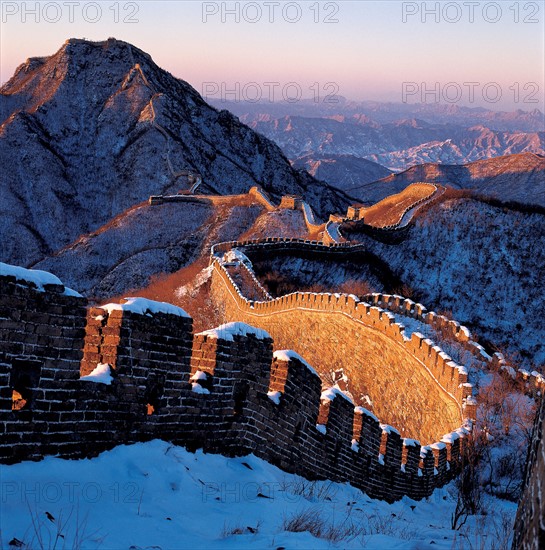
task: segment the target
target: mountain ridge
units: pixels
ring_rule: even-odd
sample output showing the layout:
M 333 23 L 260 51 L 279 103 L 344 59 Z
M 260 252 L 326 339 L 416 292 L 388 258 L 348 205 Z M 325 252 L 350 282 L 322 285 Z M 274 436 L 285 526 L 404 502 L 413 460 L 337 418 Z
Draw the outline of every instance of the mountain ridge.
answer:
M 27 265 L 53 252 L 153 194 L 172 193 L 188 186 L 181 171 L 189 169 L 203 174 L 202 190 L 222 194 L 245 192 L 254 185 L 260 185 L 275 198 L 288 193 L 304 194 L 318 214 L 344 207 L 350 201 L 342 192 L 316 180 L 305 172 L 294 170 L 278 146 L 250 129 L 229 113 L 210 107 L 192 86 L 158 67 L 149 55 L 128 43 L 114 39 L 98 42 L 69 38 L 55 54 L 46 58 L 31 58 L 17 68 L 14 75 L 0 90 L 0 162 L 6 167 L 0 183 L 5 199 L 1 212 L 0 232 L 13 237 L 2 243 L 0 260 Z
M 489 159 L 485 159 L 462 165 L 452 165 L 433 163 L 414 166 L 402 172 L 391 175 L 378 181 L 352 188 L 351 193 L 374 202 L 400 191 L 410 184 L 422 181 L 445 184 L 458 189 L 471 189 L 480 194 L 505 201 L 518 202 L 522 204 L 545 206 L 545 156 L 533 153 L 522 153 Z

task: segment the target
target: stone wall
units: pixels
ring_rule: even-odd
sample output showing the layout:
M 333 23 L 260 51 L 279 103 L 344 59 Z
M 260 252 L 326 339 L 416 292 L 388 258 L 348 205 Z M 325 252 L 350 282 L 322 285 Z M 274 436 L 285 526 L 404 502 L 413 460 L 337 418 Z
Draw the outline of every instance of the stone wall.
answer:
M 545 430 L 545 399 L 542 398 L 540 408 L 536 416 L 532 439 L 528 453 L 523 491 L 519 505 L 514 529 L 513 550 L 539 550 L 545 547 L 545 442 L 544 438 Z
M 198 448 L 231 456 L 253 453 L 288 471 L 314 479 L 347 481 L 378 498 L 394 500 L 406 495 L 420 499 L 454 476 L 468 432 L 461 428 L 443 443 L 427 447 L 400 437 L 398 433 L 334 389 L 323 393 L 319 375 L 295 352 L 273 352 L 273 340 L 265 333 L 240 322 L 193 336 L 191 319 L 168 305 L 145 301 L 86 309 L 85 299 L 70 294 L 63 286 L 37 288 L 24 280 L 0 276 L 0 463 L 39 459 L 47 455 L 76 458 L 93 456 L 118 444 L 159 438 L 194 449 Z M 109 384 L 83 378 L 105 363 L 109 364 Z M 20 391 L 20 399 L 14 400 L 14 391 Z
M 444 434 L 451 432 L 461 425 L 465 418 L 475 418 L 475 403 L 470 399 L 471 389 L 465 369 L 456 364 L 434 344 L 415 332 L 408 342 L 402 333 L 402 327 L 394 321 L 393 316 L 380 308 L 347 295 L 296 293 L 266 302 L 251 302 L 243 296 L 219 261 L 213 260 L 212 294 L 218 302 L 224 304 L 227 320 L 238 319 L 268 331 L 279 346 L 292 348 L 306 358 L 324 377 L 332 371 L 342 368 L 352 381 L 352 394 L 371 396 L 375 413 L 384 421 L 403 425 L 412 437 L 426 443 L 440 440 Z

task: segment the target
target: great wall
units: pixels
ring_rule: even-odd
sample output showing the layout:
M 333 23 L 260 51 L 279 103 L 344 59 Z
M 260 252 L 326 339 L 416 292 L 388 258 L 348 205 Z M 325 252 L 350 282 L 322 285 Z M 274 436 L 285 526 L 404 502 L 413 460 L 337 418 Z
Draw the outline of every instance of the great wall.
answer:
M 233 456 L 253 453 L 285 470 L 309 478 L 349 482 L 372 497 L 393 501 L 405 495 L 419 500 L 457 475 L 477 413 L 478 402 L 466 368 L 452 360 L 439 345 L 415 330 L 408 332 L 399 319 L 407 318 L 442 332 L 472 358 L 473 366 L 496 366 L 504 375 L 519 380 L 531 396 L 543 395 L 545 380 L 539 373 L 512 369 L 498 353 L 489 355 L 460 324 L 400 296 L 381 294 L 360 296 L 298 292 L 273 299 L 255 276 L 249 256 L 289 251 L 314 256 L 342 257 L 365 253 L 364 245 L 271 238 L 265 240 L 221 243 L 213 246 L 209 262 L 212 269 L 211 292 L 229 324 L 194 335 L 191 318 L 177 307 L 138 298 L 94 308 L 50 274 L 45 281 L 36 280 L 34 271 L 17 268 L 0 271 L 0 463 L 8 464 L 53 455 L 69 458 L 89 457 L 120 444 L 158 438 L 193 449 Z M 543 463 L 543 405 L 536 426 L 525 484 L 525 505 L 519 509 L 516 543 L 523 548 L 528 524 L 538 533 Z M 324 373 L 340 369 L 358 383 L 355 389 L 370 396 L 374 412 L 357 405 L 341 391 L 324 385 Z M 403 410 L 403 438 L 398 428 L 383 422 L 393 410 Z M 98 366 L 109 368 L 110 383 L 98 383 L 93 376 Z M 301 208 L 311 224 L 317 224 L 304 205 L 290 200 L 286 208 Z M 252 193 L 273 208 L 267 197 L 257 189 Z M 187 195 L 182 200 L 201 200 Z
M 351 482 L 379 499 L 394 500 L 406 494 L 421 499 L 455 475 L 468 431 L 463 428 L 453 432 L 445 441 L 426 447 L 414 440 L 401 437 L 398 432 L 335 390 L 323 392 L 319 375 L 295 352 L 273 351 L 273 342 L 267 333 L 239 323 L 193 336 L 191 319 L 175 307 L 139 299 L 120 305 L 87 308 L 85 299 L 67 290 L 58 282 L 38 286 L 32 282 L 33 273 L 21 270 L 0 277 L 1 336 L 0 425 L 2 432 L 0 462 L 8 463 L 54 455 L 71 458 L 93 456 L 118 444 L 159 438 L 192 448 L 202 447 L 207 451 L 240 456 L 251 452 L 287 470 L 309 477 Z M 100 364 L 110 364 L 113 379 L 110 385 L 82 379 Z

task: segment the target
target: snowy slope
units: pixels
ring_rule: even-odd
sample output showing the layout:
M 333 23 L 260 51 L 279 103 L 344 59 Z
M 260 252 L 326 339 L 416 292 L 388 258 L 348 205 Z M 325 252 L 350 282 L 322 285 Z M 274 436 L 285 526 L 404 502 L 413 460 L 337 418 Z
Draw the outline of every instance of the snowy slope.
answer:
M 226 110 L 219 111 L 208 105 L 190 85 L 159 68 L 148 54 L 127 43 L 113 39 L 101 42 L 70 39 L 51 57 L 27 60 L 0 90 L 0 191 L 3 199 L 0 205 L 0 234 L 11 237 L 2 240 L 0 260 L 21 265 L 28 265 L 57 250 L 82 234 L 97 228 L 119 213 L 155 194 L 174 192 L 188 187 L 187 177 L 179 175 L 182 170 L 195 170 L 203 175 L 202 190 L 222 194 L 246 192 L 254 185 L 260 185 L 277 199 L 283 194 L 302 193 L 318 212 L 327 212 L 347 203 L 341 192 L 315 180 L 308 173 L 295 171 L 276 145 L 244 125 Z
M 173 273 L 202 257 L 206 257 L 213 242 L 236 239 L 251 227 L 263 208 L 257 205 L 243 206 L 235 200 L 219 206 L 204 202 L 198 203 L 167 203 L 159 206 L 139 205 L 122 214 L 93 233 L 85 235 L 58 253 L 38 263 L 34 267 L 58 274 L 65 282 L 86 295 L 101 299 L 117 295 L 148 286 L 151 277 L 156 274 Z
M 226 458 L 220 455 L 193 454 L 181 448 L 157 440 L 151 442 L 118 447 L 93 459 L 67 461 L 50 457 L 38 463 L 30 462 L 2 467 L 2 499 L 0 503 L 0 545 L 6 548 L 11 540 L 26 543 L 23 548 L 54 548 L 110 549 L 283 548 L 327 549 L 331 548 L 408 549 L 444 549 L 473 547 L 484 548 L 506 548 L 515 512 L 515 504 L 489 498 L 486 503 L 487 515 L 472 517 L 460 531 L 450 530 L 450 517 L 454 509 L 451 485 L 437 491 L 427 500 L 418 503 L 407 498 L 391 505 L 371 499 L 350 485 L 327 482 L 311 482 L 284 472 L 252 455 L 241 458 Z M 301 528 L 302 532 L 287 531 L 288 523 L 301 523 L 302 515 L 307 518 L 318 538 Z
M 543 267 L 545 263 L 545 221 L 543 215 L 526 213 L 493 206 L 479 201 L 467 199 L 451 199 L 433 207 L 417 219 L 405 240 L 397 244 L 385 244 L 361 235 L 356 236 L 368 245 L 369 249 L 387 262 L 397 276 L 416 291 L 419 300 L 431 308 L 452 313 L 455 319 L 475 330 L 480 337 L 497 345 L 528 365 L 545 363 L 545 336 L 541 314 L 545 306 L 545 296 L 543 292 Z

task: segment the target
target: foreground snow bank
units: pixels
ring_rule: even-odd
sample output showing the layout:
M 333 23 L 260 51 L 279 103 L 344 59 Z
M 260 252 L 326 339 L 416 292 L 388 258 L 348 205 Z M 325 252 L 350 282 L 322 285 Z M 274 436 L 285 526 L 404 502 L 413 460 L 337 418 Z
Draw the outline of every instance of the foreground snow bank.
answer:
M 455 506 L 448 487 L 438 490 L 426 501 L 418 502 L 406 498 L 391 505 L 372 499 L 349 485 L 327 482 L 311 482 L 289 474 L 253 456 L 229 459 L 220 455 L 196 454 L 158 440 L 149 443 L 118 447 L 93 459 L 73 461 L 49 457 L 38 463 L 30 462 L 2 467 L 2 496 L 0 503 L 2 526 L 0 546 L 5 547 L 14 539 L 24 542 L 30 548 L 40 547 L 39 537 L 46 547 L 52 547 L 58 532 L 63 536 L 61 547 L 72 548 L 264 548 L 394 548 L 398 549 L 471 547 L 488 548 L 501 537 L 501 516 L 510 529 L 515 510 L 514 504 L 493 499 L 487 502 L 488 516 L 469 519 L 464 532 L 450 530 L 450 518 Z M 310 528 L 316 533 L 316 523 L 321 527 L 321 538 L 316 538 L 307 531 L 293 532 L 286 529 Z

